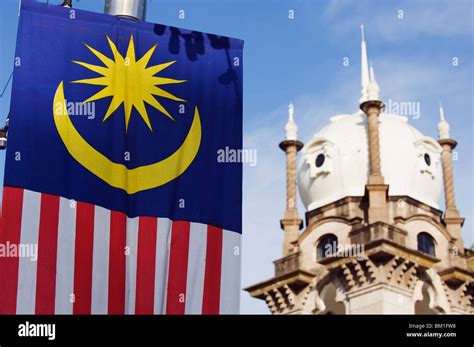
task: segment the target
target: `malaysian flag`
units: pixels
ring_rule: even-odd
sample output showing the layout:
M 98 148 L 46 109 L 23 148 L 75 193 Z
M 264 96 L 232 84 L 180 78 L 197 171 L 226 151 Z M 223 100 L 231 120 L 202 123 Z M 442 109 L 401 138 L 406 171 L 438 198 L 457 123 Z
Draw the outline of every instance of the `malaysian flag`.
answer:
M 16 55 L 18 61 L 14 73 L 0 235 L 0 314 L 205 314 L 238 313 L 240 292 L 242 169 L 240 164 L 218 162 L 217 153 L 225 147 L 237 149 L 242 148 L 242 41 L 225 37 L 54 6 L 23 0 L 21 9 Z

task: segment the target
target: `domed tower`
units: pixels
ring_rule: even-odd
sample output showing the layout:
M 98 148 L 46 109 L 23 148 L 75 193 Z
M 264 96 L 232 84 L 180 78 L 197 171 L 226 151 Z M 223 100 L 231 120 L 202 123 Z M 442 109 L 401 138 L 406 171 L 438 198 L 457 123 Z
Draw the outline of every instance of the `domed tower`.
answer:
M 360 110 L 353 113 L 335 116 L 303 146 L 297 139 L 292 105 L 291 104 L 286 139 L 279 145 L 287 154 L 287 208 L 281 224 L 285 234 L 282 258 L 275 261 L 275 277 L 245 289 L 254 297 L 265 300 L 273 314 L 299 314 L 399 313 L 412 314 L 441 313 L 474 313 L 474 272 L 468 265 L 471 260 L 465 252 L 461 234 L 463 222 L 455 203 L 452 151 L 457 142 L 449 137 L 449 127 L 440 104 L 439 140 L 424 135 L 409 123 L 407 117 L 384 112 L 384 104 L 380 97 L 373 66 L 369 68 L 364 34 L 362 26 L 361 58 L 361 87 Z M 296 210 L 296 174 L 301 198 L 306 208 L 305 221 L 306 227 L 301 233 L 302 222 Z M 444 189 L 445 213 L 438 206 Z M 295 168 L 296 154 L 301 149 L 298 174 Z

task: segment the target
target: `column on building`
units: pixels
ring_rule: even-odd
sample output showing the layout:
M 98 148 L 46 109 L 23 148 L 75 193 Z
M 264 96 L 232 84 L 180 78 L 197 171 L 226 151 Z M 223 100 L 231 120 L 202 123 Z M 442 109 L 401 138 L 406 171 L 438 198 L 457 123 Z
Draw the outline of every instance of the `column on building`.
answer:
M 369 209 L 368 210 L 368 220 L 369 224 L 377 222 L 388 222 L 387 197 L 388 187 L 385 183 L 381 170 L 379 127 L 379 118 L 380 114 L 384 108 L 384 103 L 379 98 L 379 87 L 376 80 L 373 66 L 370 67 L 370 76 L 368 65 L 367 52 L 364 34 L 363 26 L 361 26 L 362 35 L 361 52 L 361 81 L 362 93 L 360 101 L 360 108 L 367 116 L 369 164 L 369 176 L 366 188 L 368 196 Z
M 440 103 L 440 119 L 438 126 L 439 137 L 438 142 L 442 146 L 442 151 L 441 155 L 442 159 L 443 176 L 444 184 L 445 208 L 444 222 L 448 231 L 455 239 L 454 246 L 457 248 L 451 253 L 456 253 L 460 254 L 464 253 L 464 247 L 461 230 L 464 220 L 460 215 L 456 205 L 454 182 L 452 153 L 457 144 L 455 140 L 450 137 L 450 127 L 445 118 L 444 111 Z
M 297 152 L 301 150 L 303 146 L 303 143 L 297 140 L 297 126 L 294 120 L 294 106 L 290 103 L 288 110 L 288 121 L 285 128 L 286 132 L 285 140 L 280 143 L 279 146 L 286 154 L 286 178 L 287 182 L 286 199 L 286 207 L 284 217 L 280 221 L 281 228 L 283 229 L 284 233 L 283 256 L 287 256 L 294 252 L 299 233 L 303 225 L 303 220 L 299 217 L 297 209 L 297 191 L 296 193 L 297 185 L 296 178 L 297 170 L 296 166 Z

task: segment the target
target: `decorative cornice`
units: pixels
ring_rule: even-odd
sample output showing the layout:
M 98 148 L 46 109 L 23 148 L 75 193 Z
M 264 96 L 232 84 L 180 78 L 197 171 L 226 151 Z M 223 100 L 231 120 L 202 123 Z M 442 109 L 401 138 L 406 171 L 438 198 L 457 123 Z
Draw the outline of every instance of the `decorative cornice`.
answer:
M 424 268 L 430 268 L 441 260 L 425 253 L 424 253 L 400 245 L 396 243 L 389 240 L 380 239 L 365 245 L 365 252 L 368 257 L 372 256 L 376 254 L 385 254 L 398 256 L 405 259 L 409 259 L 417 263 Z
M 472 282 L 466 281 L 462 282 L 459 282 L 455 288 L 450 287 L 447 282 L 442 282 L 443 288 L 447 297 L 452 312 L 466 313 L 470 313 L 474 312 L 473 287 Z
M 315 209 L 308 211 L 305 214 L 306 223 L 308 226 L 308 220 L 318 215 L 336 208 L 343 205 L 356 202 L 361 203 L 367 199 L 363 196 L 348 196 L 319 207 Z M 437 216 L 441 219 L 443 211 L 428 205 L 407 195 L 389 195 L 387 199 L 390 202 L 395 202 L 401 200 L 405 201 L 406 203 L 411 204 L 425 211 L 433 214 Z
M 442 280 L 447 283 L 453 285 L 458 285 L 461 283 L 466 282 L 470 282 L 474 281 L 474 272 L 458 267 L 451 267 L 438 272 Z
M 429 223 L 435 227 L 445 236 L 447 240 L 451 242 L 455 239 L 447 230 L 442 222 L 438 221 L 432 217 L 431 217 L 427 215 L 417 214 L 406 218 L 399 216 L 395 217 L 394 220 L 397 223 L 406 224 L 412 221 L 420 220 L 425 221 Z
M 299 151 L 303 148 L 304 144 L 301 141 L 297 140 L 285 140 L 279 143 L 279 147 L 284 151 L 286 151 L 288 147 L 293 146 L 295 146 L 297 150 L 298 151 Z
M 360 202 L 365 198 L 362 196 L 348 196 L 332 202 L 317 208 L 306 212 L 306 221 L 307 221 L 312 217 L 316 215 L 321 214 L 325 212 L 343 205 L 353 202 Z
M 253 297 L 264 299 L 265 297 L 265 293 L 274 289 L 275 288 L 279 288 L 287 285 L 291 288 L 295 288 L 296 289 L 305 287 L 310 284 L 315 275 L 307 271 L 299 269 L 300 270 L 293 271 L 256 284 L 243 289 L 248 292 Z
M 342 281 L 344 289 L 346 293 L 353 292 L 379 284 L 389 285 L 407 291 L 413 291 L 421 273 L 430 268 L 440 260 L 425 254 L 405 248 L 386 240 L 377 240 L 366 245 L 363 257 L 339 258 L 325 258 L 320 261 L 329 271 L 330 278 L 338 278 Z
M 453 150 L 457 145 L 457 141 L 456 141 L 453 139 L 438 139 L 438 142 L 441 146 L 446 145 L 450 146 L 451 150 Z
M 303 220 L 299 218 L 297 218 L 287 219 L 285 218 L 280 220 L 280 225 L 281 229 L 285 230 L 285 226 L 290 226 L 294 225 L 299 227 L 300 231 L 303 227 Z
M 365 185 L 367 191 L 386 191 L 388 195 L 388 193 L 389 185 L 381 183 L 380 184 L 376 183 L 377 184 L 371 183 L 369 183 Z M 381 176 L 376 176 L 379 177 L 383 177 Z
M 407 201 L 406 202 L 435 215 L 439 216 L 441 218 L 443 211 L 441 211 L 441 210 L 428 205 L 420 201 L 409 196 L 404 195 L 400 196 L 392 195 L 394 196 L 388 196 L 388 201 L 393 202 L 401 200 Z
M 344 217 L 336 216 L 328 216 L 317 220 L 308 225 L 298 239 L 300 242 L 304 240 L 311 232 L 313 230 L 320 225 L 329 222 L 333 221 L 334 222 L 338 222 L 351 226 L 360 225 L 363 221 L 363 219 L 359 217 L 348 218 Z
M 314 282 L 315 275 L 303 270 L 298 270 L 279 276 L 244 289 L 246 291 L 253 297 L 265 300 L 272 314 L 284 314 L 293 313 L 301 309 L 301 304 L 297 308 L 296 304 L 302 300 L 297 300 L 297 296 L 306 299 L 309 293 L 310 288 L 310 284 Z
M 383 101 L 379 100 L 369 100 L 360 104 L 360 108 L 366 115 L 370 108 L 374 107 L 380 110 L 380 111 L 384 109 L 385 105 Z
M 452 218 L 444 218 L 443 221 L 445 225 L 452 224 L 456 224 L 461 226 L 462 227 L 464 223 L 465 219 L 466 218 L 459 217 L 456 217 Z

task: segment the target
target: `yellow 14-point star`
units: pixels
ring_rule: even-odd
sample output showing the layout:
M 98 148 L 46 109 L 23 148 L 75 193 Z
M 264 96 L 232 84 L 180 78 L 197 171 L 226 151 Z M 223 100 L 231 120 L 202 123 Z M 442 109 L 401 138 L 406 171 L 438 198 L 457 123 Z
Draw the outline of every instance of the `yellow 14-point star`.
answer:
M 86 47 L 106 66 L 100 66 L 77 61 L 72 61 L 82 66 L 103 76 L 101 77 L 92 78 L 73 81 L 73 83 L 80 83 L 93 85 L 106 86 L 104 88 L 83 102 L 90 102 L 108 97 L 113 97 L 103 120 L 104 121 L 109 118 L 118 107 L 123 103 L 125 112 L 125 123 L 127 131 L 133 106 L 136 109 L 150 130 L 153 130 L 145 106 L 145 102 L 161 112 L 174 121 L 174 119 L 158 100 L 153 96 L 157 96 L 177 101 L 186 101 L 175 96 L 159 87 L 162 85 L 182 83 L 187 81 L 155 76 L 155 75 L 176 62 L 174 61 L 147 67 L 149 61 L 157 46 L 156 44 L 152 47 L 137 61 L 135 55 L 135 50 L 133 36 L 131 36 L 125 58 L 120 54 L 114 42 L 107 36 L 108 42 L 113 54 L 113 60 L 86 44 Z

